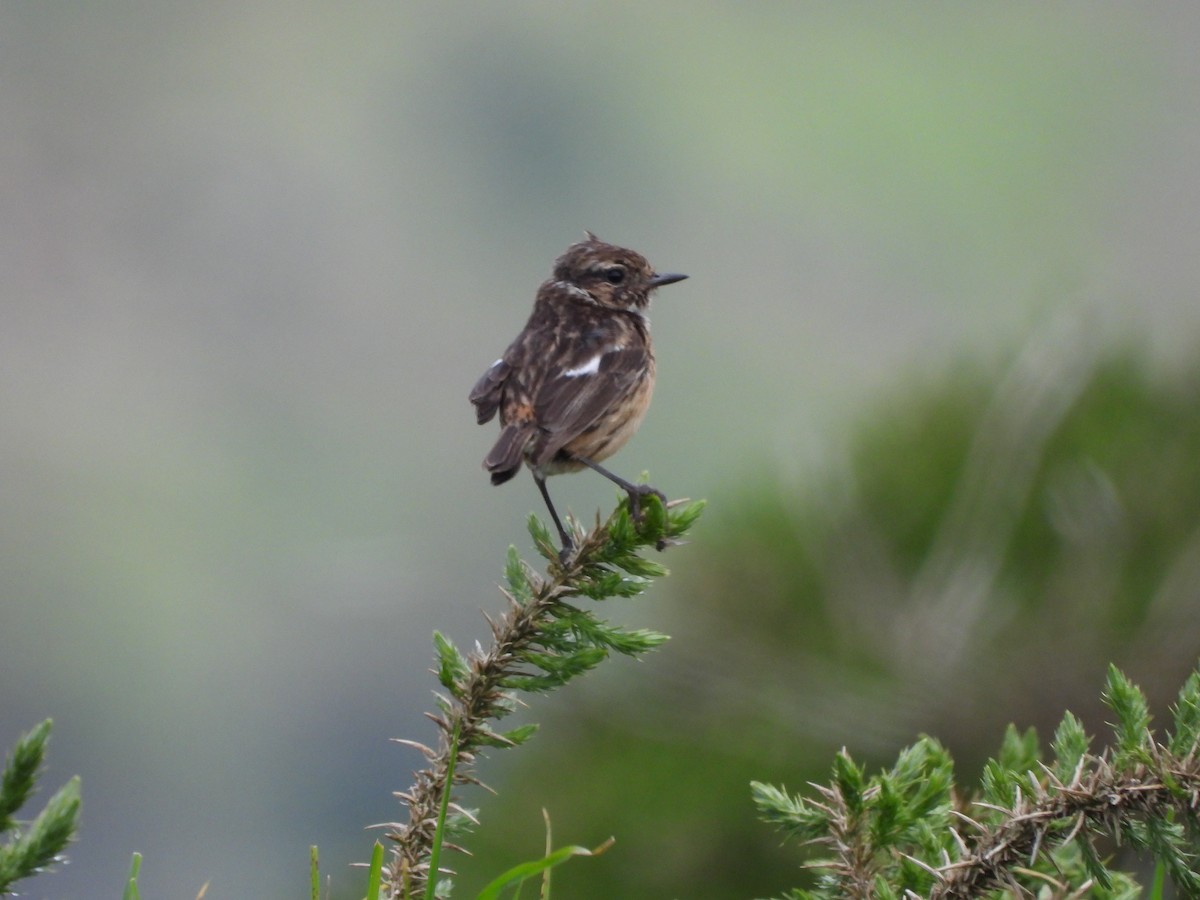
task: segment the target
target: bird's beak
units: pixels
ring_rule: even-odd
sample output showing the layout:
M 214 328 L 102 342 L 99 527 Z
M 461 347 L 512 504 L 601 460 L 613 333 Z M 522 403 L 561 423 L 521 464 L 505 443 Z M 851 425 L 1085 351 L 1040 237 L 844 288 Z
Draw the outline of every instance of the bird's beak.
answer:
M 649 286 L 652 288 L 675 283 L 685 280 L 688 276 L 684 274 L 672 273 L 667 273 L 663 274 L 655 274 L 649 281 Z

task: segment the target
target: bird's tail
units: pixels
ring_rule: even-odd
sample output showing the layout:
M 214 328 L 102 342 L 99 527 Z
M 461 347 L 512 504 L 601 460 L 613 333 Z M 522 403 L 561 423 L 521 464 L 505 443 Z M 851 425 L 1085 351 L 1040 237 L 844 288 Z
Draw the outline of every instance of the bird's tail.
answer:
M 483 461 L 483 468 L 491 473 L 491 481 L 493 485 L 502 484 L 514 477 L 520 469 L 532 433 L 528 424 L 517 424 L 513 423 L 503 428 L 496 443 Z

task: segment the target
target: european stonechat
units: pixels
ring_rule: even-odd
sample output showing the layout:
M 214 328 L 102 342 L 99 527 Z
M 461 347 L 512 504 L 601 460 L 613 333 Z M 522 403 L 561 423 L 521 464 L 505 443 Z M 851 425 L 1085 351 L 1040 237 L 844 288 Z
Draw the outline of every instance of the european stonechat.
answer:
M 655 379 L 655 364 L 646 310 L 654 289 L 683 280 L 686 274 L 657 274 L 641 254 L 601 241 L 588 231 L 585 239 L 569 247 L 555 262 L 552 277 L 539 287 L 529 322 L 502 355 L 480 378 L 469 395 L 481 425 L 499 413 L 502 432 L 483 462 L 495 486 L 514 478 L 523 463 L 529 467 L 561 538 L 563 560 L 575 546 L 551 502 L 545 481 L 548 476 L 590 467 L 629 493 L 631 510 L 637 517 L 640 497 L 653 492 L 665 501 L 665 495 L 649 486 L 628 482 L 598 464 L 618 451 L 635 433 L 649 406 Z

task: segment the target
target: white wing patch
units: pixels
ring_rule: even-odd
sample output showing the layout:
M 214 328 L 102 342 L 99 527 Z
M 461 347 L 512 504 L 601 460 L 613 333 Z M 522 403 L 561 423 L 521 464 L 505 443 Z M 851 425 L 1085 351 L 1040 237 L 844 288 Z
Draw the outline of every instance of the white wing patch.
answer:
M 604 348 L 602 351 L 579 366 L 563 371 L 561 376 L 570 378 L 597 375 L 603 358 L 608 353 L 624 350 L 624 344 L 618 343 Z
M 602 353 L 593 357 L 585 363 L 577 367 L 566 370 L 562 373 L 564 377 L 572 378 L 598 374 L 600 364 L 604 354 Z

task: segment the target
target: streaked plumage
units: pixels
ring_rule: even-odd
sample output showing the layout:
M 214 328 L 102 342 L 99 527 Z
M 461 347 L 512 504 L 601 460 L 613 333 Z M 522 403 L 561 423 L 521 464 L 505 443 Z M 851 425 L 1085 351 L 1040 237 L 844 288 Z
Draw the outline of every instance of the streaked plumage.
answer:
M 566 553 L 572 544 L 549 499 L 544 483 L 546 476 L 592 467 L 628 490 L 635 507 L 638 496 L 654 489 L 629 483 L 597 465 L 619 450 L 635 432 L 649 405 L 654 386 L 655 364 L 648 323 L 644 313 L 654 288 L 684 279 L 684 275 L 658 275 L 639 253 L 602 242 L 589 232 L 585 240 L 573 245 L 556 261 L 552 277 L 540 286 L 529 322 L 500 358 L 481 377 L 469 394 L 481 425 L 499 414 L 501 433 L 483 463 L 494 485 L 511 480 L 523 464 L 528 465 L 557 525 Z

